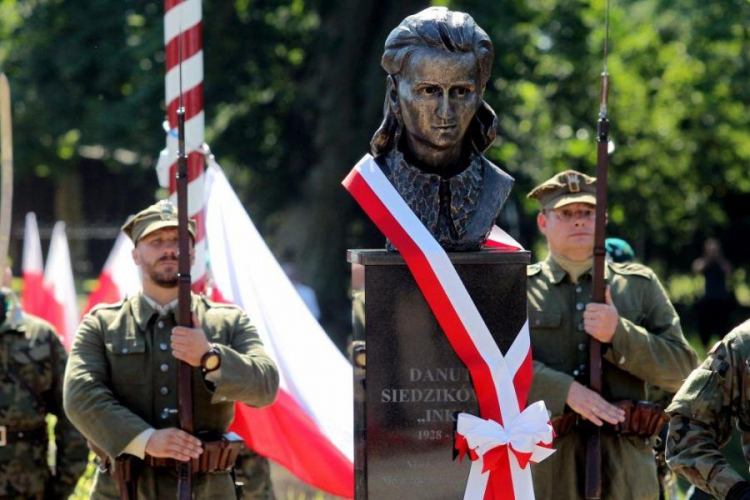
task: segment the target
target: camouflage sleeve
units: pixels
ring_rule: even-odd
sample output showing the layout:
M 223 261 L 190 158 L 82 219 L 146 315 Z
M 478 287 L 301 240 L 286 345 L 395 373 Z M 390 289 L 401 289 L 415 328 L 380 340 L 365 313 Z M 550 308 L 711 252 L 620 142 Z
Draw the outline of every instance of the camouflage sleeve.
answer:
M 697 356 L 684 337 L 679 318 L 666 293 L 654 275 L 648 282 L 648 287 L 643 296 L 644 311 L 645 315 L 641 326 L 621 317 L 617 325 L 611 349 L 607 351 L 605 358 L 620 368 L 653 385 L 661 387 L 672 392 L 676 391 L 697 364 Z
M 216 387 L 212 400 L 213 404 L 229 401 L 239 401 L 251 406 L 260 407 L 271 404 L 276 396 L 279 384 L 279 375 L 276 365 L 266 352 L 255 327 L 244 312 L 238 311 L 238 315 L 233 328 L 231 346 L 217 345 L 220 351 L 222 360 L 221 371 L 221 379 Z
M 85 439 L 74 427 L 63 411 L 63 379 L 67 357 L 64 349 L 56 334 L 52 335 L 54 371 L 53 380 L 54 392 L 50 409 L 57 417 L 55 428 L 56 456 L 55 465 L 56 475 L 54 483 L 55 498 L 67 498 L 73 491 L 88 462 L 89 451 Z
M 533 361 L 533 377 L 528 400 L 532 402 L 543 400 L 549 412 L 554 416 L 561 415 L 564 411 L 570 386 L 574 382 L 574 377 L 565 373 L 555 370 L 538 361 Z
M 676 395 L 667 411 L 671 417 L 666 451 L 669 467 L 698 487 L 719 498 L 724 498 L 735 483 L 744 479 L 727 463 L 720 450 L 730 438 L 741 394 L 737 376 L 737 365 L 729 342 L 725 341 L 714 349 L 704 363 L 692 373 Z M 740 362 L 739 369 L 743 370 L 744 362 Z
M 117 457 L 134 438 L 151 427 L 145 420 L 123 405 L 117 400 L 109 386 L 109 366 L 106 358 L 104 341 L 98 317 L 90 313 L 85 317 L 78 330 L 69 358 L 65 374 L 63 398 L 65 413 L 85 437 L 100 447 L 111 457 Z M 119 432 L 111 432 L 115 428 Z

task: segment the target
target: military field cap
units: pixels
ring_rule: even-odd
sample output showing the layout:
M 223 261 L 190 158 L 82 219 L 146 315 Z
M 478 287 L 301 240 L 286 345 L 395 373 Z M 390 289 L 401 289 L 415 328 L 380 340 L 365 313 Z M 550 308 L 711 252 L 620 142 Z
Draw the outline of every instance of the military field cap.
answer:
M 128 235 L 135 245 L 142 238 L 160 229 L 178 226 L 178 215 L 176 206 L 168 200 L 162 200 L 145 209 L 128 219 L 121 229 Z M 189 232 L 194 241 L 196 232 L 194 220 L 189 220 L 188 227 Z
M 586 203 L 596 205 L 596 178 L 591 177 L 573 170 L 567 170 L 556 175 L 536 187 L 528 194 L 528 198 L 538 200 L 543 209 L 556 209 L 574 203 Z

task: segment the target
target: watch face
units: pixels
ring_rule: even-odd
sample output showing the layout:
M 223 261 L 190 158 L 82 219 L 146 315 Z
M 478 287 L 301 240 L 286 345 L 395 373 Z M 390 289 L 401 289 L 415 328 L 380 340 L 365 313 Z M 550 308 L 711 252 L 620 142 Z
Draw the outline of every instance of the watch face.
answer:
M 220 358 L 218 354 L 213 353 L 205 359 L 204 369 L 208 371 L 212 371 L 218 368 L 220 362 Z

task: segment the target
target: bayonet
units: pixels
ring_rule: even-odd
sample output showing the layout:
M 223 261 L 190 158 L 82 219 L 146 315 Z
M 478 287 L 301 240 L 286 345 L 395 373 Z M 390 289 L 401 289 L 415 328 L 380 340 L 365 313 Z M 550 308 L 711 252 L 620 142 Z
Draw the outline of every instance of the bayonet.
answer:
M 10 89 L 8 79 L 4 73 L 0 73 L 0 152 L 2 181 L 0 188 L 0 284 L 4 278 L 10 240 L 13 185 L 13 165 L 12 132 Z

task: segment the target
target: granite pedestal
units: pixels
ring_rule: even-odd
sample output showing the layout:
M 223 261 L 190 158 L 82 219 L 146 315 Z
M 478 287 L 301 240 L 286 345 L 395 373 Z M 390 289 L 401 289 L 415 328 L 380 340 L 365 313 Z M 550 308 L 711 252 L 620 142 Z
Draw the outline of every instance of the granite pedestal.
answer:
M 377 250 L 349 250 L 348 259 L 352 266 L 355 304 L 354 312 L 365 328 L 355 328 L 354 340 L 366 341 L 366 369 L 355 368 L 355 498 L 372 500 L 417 499 L 462 499 L 470 467 L 468 459 L 461 466 L 453 458 L 453 435 L 455 414 L 460 411 L 478 415 L 478 405 L 468 371 L 451 347 L 400 254 Z M 479 252 L 453 253 L 449 256 L 502 352 L 506 353 L 526 319 L 526 266 L 530 260 L 529 252 L 510 253 L 485 250 Z

